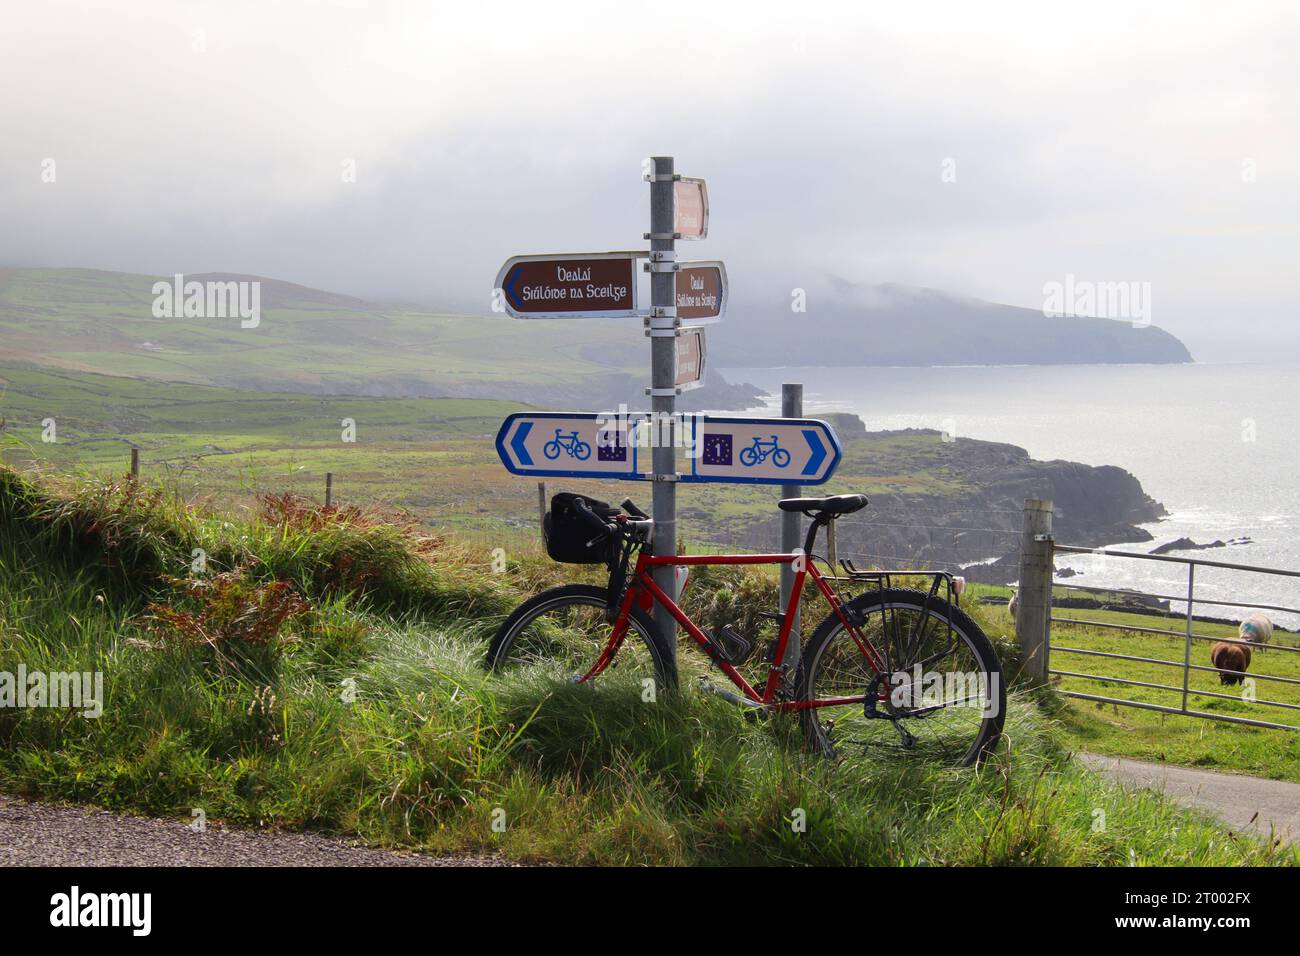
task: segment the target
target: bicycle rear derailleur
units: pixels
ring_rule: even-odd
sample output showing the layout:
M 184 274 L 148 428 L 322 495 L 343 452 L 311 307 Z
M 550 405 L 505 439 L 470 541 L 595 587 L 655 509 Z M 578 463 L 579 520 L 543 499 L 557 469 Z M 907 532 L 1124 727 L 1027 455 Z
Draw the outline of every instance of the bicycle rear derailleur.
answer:
M 912 749 L 917 741 L 916 737 L 907 730 L 900 722 L 902 716 L 893 703 L 891 697 L 885 697 L 885 705 L 886 713 L 877 712 L 878 693 L 880 685 L 890 676 L 883 673 L 877 673 L 869 683 L 864 696 L 864 716 L 868 719 L 885 719 L 890 721 L 900 736 L 902 747 L 906 749 Z

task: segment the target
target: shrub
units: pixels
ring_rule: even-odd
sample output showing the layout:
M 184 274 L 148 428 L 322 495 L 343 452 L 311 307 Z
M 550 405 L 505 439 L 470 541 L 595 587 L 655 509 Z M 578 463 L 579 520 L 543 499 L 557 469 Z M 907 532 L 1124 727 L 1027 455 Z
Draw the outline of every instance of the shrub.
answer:
M 287 620 L 307 612 L 311 605 L 286 581 L 258 582 L 250 579 L 244 568 L 207 577 L 173 582 L 194 607 L 188 608 L 155 602 L 148 606 L 140 622 L 156 648 L 202 648 L 211 652 L 213 661 L 223 672 L 232 668 L 242 673 L 252 669 L 257 676 L 266 677 L 284 640 L 282 629 Z

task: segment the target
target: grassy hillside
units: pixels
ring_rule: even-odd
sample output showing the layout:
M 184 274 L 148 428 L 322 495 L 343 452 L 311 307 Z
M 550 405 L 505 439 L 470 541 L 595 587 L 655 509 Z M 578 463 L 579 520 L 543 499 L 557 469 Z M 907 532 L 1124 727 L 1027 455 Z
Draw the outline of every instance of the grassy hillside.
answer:
M 1295 864 L 1296 855 L 1167 804 L 1153 794 L 1127 795 L 1069 759 L 1050 720 L 1029 696 L 1012 694 L 1006 746 L 980 771 L 954 771 L 878 758 L 831 763 L 807 756 L 785 720 L 749 722 L 729 704 L 689 689 L 645 702 L 640 687 L 609 679 L 592 691 L 543 668 L 494 677 L 481 669 L 484 637 L 515 601 L 562 574 L 523 539 L 513 542 L 506 572 L 492 574 L 487 549 L 455 536 L 430 537 L 370 512 L 315 509 L 285 498 L 264 500 L 258 514 L 245 518 L 180 507 L 166 491 L 98 480 L 36 485 L 0 468 L 0 670 L 99 670 L 105 675 L 104 712 L 97 720 L 56 709 L 0 708 L 0 788 L 15 792 L 189 819 L 197 808 L 214 821 L 313 828 L 385 845 L 501 852 L 521 860 L 610 863 L 1035 864 L 1057 865 Z M 694 584 L 692 610 L 773 601 L 773 581 L 735 570 Z M 206 569 L 191 566 L 195 547 L 208 554 Z M 799 809 L 807 830 L 791 827 Z
M 486 310 L 484 315 L 454 315 L 365 301 L 262 278 L 261 321 L 256 328 L 241 328 L 239 318 L 155 318 L 152 309 L 155 277 L 82 269 L 0 269 L 0 362 L 29 362 L 60 369 L 256 390 L 388 396 L 449 396 L 516 399 L 559 406 L 638 396 L 649 358 L 639 322 L 610 320 L 520 321 Z M 715 407 L 731 407 L 732 391 L 716 385 Z M 192 275 L 186 279 L 253 279 L 258 277 Z

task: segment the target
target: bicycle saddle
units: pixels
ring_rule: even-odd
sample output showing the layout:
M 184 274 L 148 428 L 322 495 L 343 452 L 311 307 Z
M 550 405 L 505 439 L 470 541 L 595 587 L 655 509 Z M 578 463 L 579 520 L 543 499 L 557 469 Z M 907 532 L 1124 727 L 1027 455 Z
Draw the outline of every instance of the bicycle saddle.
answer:
M 837 515 L 853 513 L 868 505 L 867 496 L 860 494 L 843 494 L 822 498 L 796 498 L 779 500 L 778 506 L 782 511 L 807 513 L 818 512 Z

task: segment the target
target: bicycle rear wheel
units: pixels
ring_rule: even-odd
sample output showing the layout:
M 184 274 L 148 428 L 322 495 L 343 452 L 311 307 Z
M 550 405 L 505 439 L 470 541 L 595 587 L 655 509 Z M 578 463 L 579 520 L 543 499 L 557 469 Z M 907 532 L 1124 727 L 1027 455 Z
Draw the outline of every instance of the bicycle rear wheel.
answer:
M 598 660 L 609 640 L 614 624 L 606 619 L 607 589 L 591 585 L 575 584 L 548 589 L 522 603 L 499 628 L 489 647 L 487 662 L 489 668 L 540 667 L 563 679 L 581 678 Z M 652 621 L 640 608 L 634 606 L 629 614 L 628 631 L 616 655 L 599 677 L 612 673 L 636 682 L 653 679 L 659 688 L 668 687 L 667 659 Z
M 828 701 L 843 698 L 883 697 L 870 706 L 865 702 L 814 707 L 800 712 L 809 745 L 822 753 L 844 757 L 878 751 L 965 766 L 981 760 L 999 740 L 1005 715 L 1005 689 L 997 656 L 985 634 L 964 612 L 943 600 L 912 589 L 888 588 L 862 595 L 849 602 L 848 609 L 862 620 L 859 631 L 884 659 L 885 668 L 876 670 L 853 635 L 833 612 L 821 623 L 805 649 L 797 683 L 801 701 Z

